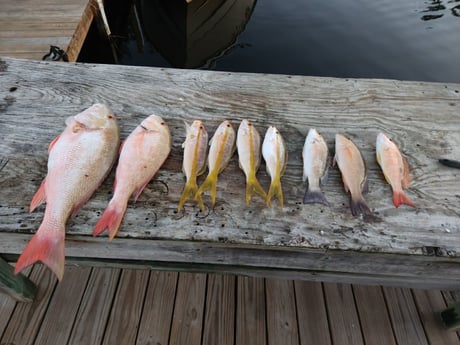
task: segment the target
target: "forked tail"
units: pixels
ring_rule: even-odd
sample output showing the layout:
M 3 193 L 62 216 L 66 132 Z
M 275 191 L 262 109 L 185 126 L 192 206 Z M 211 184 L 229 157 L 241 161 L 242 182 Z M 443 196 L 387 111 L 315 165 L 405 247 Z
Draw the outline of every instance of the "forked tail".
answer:
M 182 210 L 183 206 L 187 200 L 191 198 L 195 198 L 196 193 L 197 195 L 198 187 L 196 183 L 196 180 L 192 179 L 190 179 L 185 185 L 178 205 L 178 209 L 179 213 Z M 205 211 L 205 207 L 200 195 L 195 199 L 198 203 L 200 208 L 203 212 Z
M 267 196 L 266 192 L 264 190 L 255 176 L 251 176 L 247 178 L 246 185 L 246 201 L 247 205 L 249 205 L 253 194 L 257 193 L 261 196 L 266 200 Z
M 118 204 L 112 201 L 111 201 L 97 223 L 93 231 L 93 236 L 97 236 L 103 232 L 107 229 L 110 241 L 115 237 L 118 232 L 125 213 L 127 208 L 127 203 L 125 202 Z
M 351 210 L 353 216 L 357 216 L 361 214 L 365 217 L 373 217 L 374 215 L 373 213 L 368 206 L 366 202 L 362 196 L 358 196 L 360 197 L 354 198 L 352 196 L 350 204 Z
M 271 206 L 271 200 L 275 195 L 277 199 L 278 199 L 280 207 L 283 208 L 283 196 L 281 184 L 280 179 L 274 179 L 270 185 L 266 198 L 266 202 L 267 206 Z
M 403 204 L 410 206 L 415 208 L 416 207 L 412 200 L 403 192 L 405 191 L 394 191 L 393 194 L 393 202 L 396 208 Z
M 320 204 L 329 205 L 329 203 L 321 190 L 313 190 L 307 189 L 304 195 L 303 199 L 303 203 L 306 204 L 314 204 L 316 203 Z
M 197 191 L 195 195 L 195 199 L 198 203 L 202 203 L 202 199 L 201 196 L 204 192 L 209 191 L 210 191 L 210 195 L 211 199 L 212 207 L 215 205 L 217 192 L 217 174 L 215 173 L 210 173 L 202 184 Z
M 39 261 L 46 265 L 57 277 L 60 282 L 64 274 L 65 252 L 65 246 L 64 242 L 65 238 L 65 228 L 53 231 L 47 231 L 42 227 L 46 226 L 42 224 L 39 229 L 32 238 L 23 250 L 15 266 L 14 273 L 17 274 L 27 267 Z

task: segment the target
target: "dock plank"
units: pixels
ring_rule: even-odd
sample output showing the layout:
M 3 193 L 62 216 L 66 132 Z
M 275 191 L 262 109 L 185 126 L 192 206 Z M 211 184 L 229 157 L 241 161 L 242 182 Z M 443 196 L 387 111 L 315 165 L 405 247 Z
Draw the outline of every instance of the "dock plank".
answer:
M 419 314 L 421 320 L 430 345 L 448 345 L 458 343 L 460 343 L 458 332 L 447 331 L 443 325 L 439 313 L 447 307 L 447 305 L 444 299 L 441 291 L 433 290 L 426 290 L 414 289 L 412 291 Z
M 200 345 L 202 340 L 204 306 L 206 297 L 206 282 L 207 278 L 206 274 L 181 272 L 179 275 L 176 300 L 173 316 L 170 341 L 169 345 Z
M 119 278 L 121 273 L 121 269 L 103 268 L 93 268 L 84 294 L 82 297 L 80 306 L 77 315 L 73 324 L 73 328 L 67 345 L 91 344 L 97 345 L 102 343 L 103 338 L 110 313 Z
M 384 287 L 383 289 L 390 317 L 395 336 L 398 344 L 414 344 L 427 345 L 429 344 L 410 289 L 406 289 L 389 287 Z
M 57 282 L 55 276 L 43 265 L 35 265 L 31 271 L 30 278 L 38 287 L 36 298 L 32 303 L 18 303 L 9 321 L 8 325 L 3 334 L 0 343 L 11 344 L 31 345 L 35 344 L 35 339 L 40 331 L 42 322 L 46 315 L 50 299 L 54 292 Z
M 261 278 L 238 276 L 237 283 L 236 329 L 235 345 L 267 345 L 266 309 L 265 279 Z
M 333 344 L 350 345 L 365 345 L 361 329 L 360 322 L 354 298 L 352 287 L 350 284 L 338 284 L 324 283 L 324 289 L 329 321 L 329 327 Z
M 67 344 L 79 307 L 87 285 L 91 270 L 90 267 L 81 268 L 73 267 L 68 267 L 66 271 L 67 276 L 65 280 L 58 284 L 54 292 L 36 338 L 34 344 L 38 345 L 61 344 Z
M 266 298 L 267 320 L 267 337 L 269 345 L 285 344 L 288 345 L 295 345 L 299 344 L 299 339 L 294 288 L 294 283 L 292 280 L 270 279 L 266 279 Z
M 148 285 L 140 324 L 136 344 L 141 345 L 149 344 L 156 345 L 165 345 L 169 344 L 170 333 L 175 302 L 178 277 L 178 272 L 168 272 L 152 271 Z
M 0 179 L 0 200 L 11 200 L 0 208 L 2 218 L 0 253 L 18 255 L 41 221 L 43 207 L 30 215 L 27 211 L 28 203 L 45 175 L 48 143 L 62 131 L 66 117 L 77 113 L 94 102 L 104 102 L 111 106 L 119 121 L 123 139 L 144 118 L 154 112 L 163 115 L 172 133 L 172 152 L 158 174 L 146 188 L 136 203 L 130 203 L 116 241 L 107 245 L 105 238 L 92 238 L 92 229 L 106 206 L 113 186 L 113 174 L 68 224 L 67 256 L 97 260 L 143 262 L 148 266 L 176 265 L 175 270 L 187 264 L 214 271 L 331 281 L 454 289 L 459 287 L 460 259 L 459 186 L 454 169 L 440 166 L 436 159 L 442 156 L 460 156 L 460 122 L 456 110 L 460 104 L 460 85 L 379 80 L 321 78 L 148 68 L 144 67 L 54 63 L 1 58 L 0 99 L 2 103 L 0 159 L 7 160 Z M 185 132 L 182 122 L 200 118 L 211 134 L 222 120 L 229 118 L 236 127 L 240 120 L 248 116 L 262 134 L 268 125 L 275 125 L 286 138 L 290 158 L 282 180 L 285 200 L 285 208 L 267 207 L 261 198 L 254 198 L 249 208 L 244 201 L 244 174 L 239 170 L 236 155 L 219 178 L 218 204 L 203 215 L 193 203 L 187 203 L 184 213 L 177 214 L 177 205 L 184 183 L 181 167 Z M 368 166 L 370 191 L 366 199 L 381 221 L 371 222 L 351 215 L 339 171 L 332 169 L 325 191 L 332 206 L 301 205 L 303 192 L 301 153 L 306 134 L 311 126 L 320 130 L 332 148 L 335 133 L 343 132 L 351 137 L 360 148 Z M 390 189 L 375 160 L 375 136 L 381 130 L 388 132 L 397 142 L 412 166 L 413 184 L 408 192 L 417 204 L 416 210 L 406 207 L 393 208 Z M 263 164 L 257 176 L 265 187 L 270 183 Z
M 208 275 L 206 294 L 205 315 L 204 321 L 202 345 L 212 345 L 216 344 L 225 345 L 234 345 L 235 329 L 235 308 L 236 278 L 232 275 L 216 275 Z
M 317 282 L 295 281 L 295 290 L 300 343 L 302 345 L 314 344 L 317 345 L 331 345 L 331 339 L 329 330 L 327 313 L 322 284 Z
M 105 331 L 104 338 L 102 344 L 106 345 L 125 344 L 135 344 L 138 329 L 142 313 L 142 309 L 145 298 L 146 289 L 150 272 L 146 270 L 123 270 L 121 274 L 119 283 Z
M 397 343 L 394 335 L 382 289 L 377 286 L 362 286 L 354 285 L 353 290 L 364 340 L 365 344 L 386 345 L 397 345 Z

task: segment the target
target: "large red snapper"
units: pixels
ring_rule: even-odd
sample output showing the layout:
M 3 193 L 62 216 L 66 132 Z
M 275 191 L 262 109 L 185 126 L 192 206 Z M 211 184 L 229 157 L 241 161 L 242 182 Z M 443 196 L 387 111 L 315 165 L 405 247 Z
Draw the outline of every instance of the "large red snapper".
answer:
M 24 249 L 15 267 L 16 274 L 37 261 L 41 261 L 53 271 L 59 280 L 63 278 L 65 257 L 64 243 L 65 235 L 65 224 L 70 215 L 76 213 L 84 205 L 108 174 L 116 158 L 119 145 L 119 128 L 115 118 L 107 106 L 102 104 L 95 104 L 83 112 L 66 120 L 67 128 L 49 144 L 48 173 L 31 201 L 30 208 L 31 213 L 39 205 L 46 201 L 46 207 L 43 220 L 38 230 Z
M 123 143 L 117 168 L 114 186 L 114 194 L 106 209 L 94 229 L 93 234 L 95 237 L 108 228 L 109 238 L 112 239 L 116 236 L 127 208 L 127 204 L 130 197 L 134 194 L 134 202 L 136 200 L 167 158 L 171 149 L 171 138 L 169 128 L 163 119 L 160 116 L 152 115 L 142 121 L 140 125 L 136 127 Z

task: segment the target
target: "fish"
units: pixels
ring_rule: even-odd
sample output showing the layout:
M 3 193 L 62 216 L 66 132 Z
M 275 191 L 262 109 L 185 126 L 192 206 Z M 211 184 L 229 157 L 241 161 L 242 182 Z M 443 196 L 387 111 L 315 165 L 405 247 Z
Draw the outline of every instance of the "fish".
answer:
M 236 142 L 239 159 L 239 166 L 243 171 L 246 177 L 246 204 L 249 205 L 253 194 L 257 193 L 265 199 L 267 195 L 257 179 L 256 174 L 259 167 L 261 158 L 260 147 L 260 136 L 257 130 L 249 120 L 243 119 L 240 124 L 238 129 Z
M 117 234 L 126 211 L 128 202 L 132 195 L 135 203 L 148 183 L 158 171 L 168 157 L 171 150 L 171 135 L 167 124 L 160 116 L 154 115 L 150 115 L 139 124 L 129 135 L 124 141 L 120 150 L 119 160 L 116 171 L 113 196 L 104 212 L 93 230 L 93 236 L 96 236 L 108 229 L 109 240 L 112 240 Z
M 401 154 L 396 144 L 382 132 L 377 135 L 376 144 L 376 159 L 381 168 L 387 182 L 392 186 L 393 192 L 393 203 L 396 208 L 403 204 L 413 207 L 415 207 L 415 205 L 411 199 L 404 193 L 403 189 L 410 187 L 410 181 L 409 166 L 405 158 Z
M 359 150 L 351 140 L 340 134 L 336 134 L 335 141 L 335 156 L 334 161 L 338 166 L 341 173 L 344 186 L 346 192 L 350 192 L 351 196 L 350 205 L 352 215 L 356 216 L 362 213 L 365 217 L 374 215 L 369 208 L 362 194 L 363 191 L 367 190 L 367 177 L 365 163 Z
M 95 104 L 82 112 L 66 120 L 66 129 L 51 142 L 48 149 L 49 155 L 47 166 L 47 174 L 31 201 L 30 208 L 30 213 L 38 206 L 46 202 L 46 206 L 43 220 L 37 231 L 25 247 L 18 260 L 14 271 L 16 275 L 27 267 L 38 261 L 43 262 L 57 277 L 60 282 L 64 274 L 65 252 L 65 227 L 67 219 L 78 212 L 81 207 L 85 204 L 109 173 L 116 159 L 120 139 L 119 128 L 115 117 L 107 106 L 103 104 Z
M 196 120 L 190 125 L 186 124 L 186 137 L 182 146 L 184 149 L 184 155 L 182 171 L 186 177 L 186 182 L 178 206 L 178 211 L 181 211 L 186 201 L 190 198 L 195 198 L 198 189 L 197 182 L 197 177 L 205 172 L 206 166 L 207 147 L 208 141 L 208 134 L 204 126 L 200 120 Z M 205 212 L 205 206 L 200 196 L 196 200 L 202 212 Z
M 280 207 L 283 208 L 283 196 L 281 182 L 281 177 L 284 173 L 287 165 L 288 154 L 284 140 L 277 128 L 271 125 L 266 132 L 262 146 L 262 155 L 266 163 L 266 168 L 267 172 L 271 178 L 271 183 L 266 198 L 267 207 L 271 205 L 271 200 L 275 195 L 278 200 Z
M 319 134 L 316 129 L 312 128 L 309 131 L 305 141 L 302 154 L 303 158 L 303 180 L 304 182 L 308 180 L 308 186 L 303 199 L 303 203 L 305 204 L 320 203 L 318 204 L 330 205 L 320 188 L 320 184 L 326 182 L 328 171 L 328 146 L 322 135 Z
M 236 134 L 230 122 L 226 120 L 220 124 L 210 141 L 210 147 L 208 157 L 208 167 L 209 171 L 205 180 L 199 188 L 195 195 L 195 199 L 197 200 L 201 199 L 201 195 L 206 191 L 211 191 L 211 204 L 213 208 L 216 201 L 218 175 L 225 169 L 234 153 L 235 147 Z

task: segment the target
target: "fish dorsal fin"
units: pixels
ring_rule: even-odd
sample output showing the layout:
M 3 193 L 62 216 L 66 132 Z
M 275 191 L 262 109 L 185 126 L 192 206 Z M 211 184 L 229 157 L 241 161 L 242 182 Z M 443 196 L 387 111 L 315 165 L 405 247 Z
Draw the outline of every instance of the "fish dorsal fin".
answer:
M 402 186 L 403 188 L 407 188 L 410 186 L 411 180 L 409 169 L 409 165 L 405 157 L 402 156 L 403 165 L 404 169 L 403 173 Z

